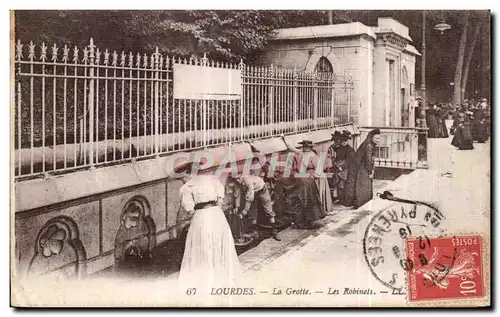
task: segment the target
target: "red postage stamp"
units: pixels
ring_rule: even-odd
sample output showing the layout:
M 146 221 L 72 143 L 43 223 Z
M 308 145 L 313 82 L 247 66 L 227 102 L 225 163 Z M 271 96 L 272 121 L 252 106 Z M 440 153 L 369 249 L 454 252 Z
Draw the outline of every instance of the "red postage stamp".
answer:
M 413 238 L 406 241 L 407 268 L 408 274 L 408 298 L 410 302 L 443 300 L 452 299 L 463 299 L 480 298 L 485 295 L 484 287 L 483 256 L 483 238 L 477 235 L 457 236 L 433 238 L 425 237 Z

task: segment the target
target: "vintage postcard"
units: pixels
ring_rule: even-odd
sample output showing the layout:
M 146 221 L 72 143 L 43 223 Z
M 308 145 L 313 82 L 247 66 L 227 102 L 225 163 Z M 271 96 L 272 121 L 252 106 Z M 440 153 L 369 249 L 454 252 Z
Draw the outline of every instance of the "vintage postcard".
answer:
M 11 10 L 11 306 L 22 307 L 490 307 L 491 211 L 490 207 L 491 101 L 491 11 L 486 10 L 222 10 L 129 11 Z

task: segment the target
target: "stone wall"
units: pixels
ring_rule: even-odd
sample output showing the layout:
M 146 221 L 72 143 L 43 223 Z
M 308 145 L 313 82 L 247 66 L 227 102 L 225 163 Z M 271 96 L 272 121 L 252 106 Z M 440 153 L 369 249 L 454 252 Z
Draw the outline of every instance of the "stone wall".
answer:
M 15 264 L 14 271 L 17 276 L 26 276 L 64 272 L 67 276 L 84 277 L 116 265 L 125 252 L 134 248 L 147 252 L 156 245 L 161 244 L 170 239 L 175 239 L 186 224 L 177 224 L 179 205 L 178 192 L 182 184 L 181 180 L 169 178 L 169 170 L 196 154 L 197 153 L 178 153 L 178 158 L 172 163 L 171 156 L 114 166 L 97 168 L 93 170 L 80 171 L 49 178 L 22 181 L 15 184 Z M 247 154 L 251 153 L 250 144 L 244 143 L 204 150 L 204 154 L 211 154 L 215 165 L 219 164 L 224 158 L 233 157 L 240 170 Z M 295 146 L 303 139 L 309 139 L 316 143 L 317 151 L 324 151 L 331 143 L 331 135 L 336 129 L 328 129 L 299 134 L 285 137 L 288 143 Z M 279 137 L 252 142 L 253 146 L 264 154 L 269 155 L 276 152 L 286 153 L 286 146 Z M 351 126 L 342 126 L 338 130 L 346 129 L 357 135 L 357 129 Z
M 370 116 L 364 114 L 363 110 L 371 109 L 371 69 L 373 46 L 371 38 L 366 35 L 358 35 L 356 36 L 332 39 L 333 38 L 318 38 L 271 42 L 265 52 L 260 55 L 257 64 L 268 66 L 270 65 L 292 69 L 313 72 L 320 58 L 324 57 L 329 60 L 333 68 L 334 73 L 343 76 L 351 76 L 354 83 L 354 88 L 351 97 L 351 116 L 356 124 L 363 125 L 370 125 L 369 120 Z

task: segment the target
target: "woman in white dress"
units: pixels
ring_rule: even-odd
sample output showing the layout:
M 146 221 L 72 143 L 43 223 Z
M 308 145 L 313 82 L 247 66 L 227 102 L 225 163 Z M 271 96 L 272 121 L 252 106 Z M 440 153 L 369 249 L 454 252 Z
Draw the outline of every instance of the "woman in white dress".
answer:
M 224 197 L 224 187 L 219 179 L 212 175 L 185 175 L 182 179 L 184 183 L 180 190 L 181 205 L 188 214 L 193 214 L 186 240 L 184 253 L 179 276 L 180 287 L 191 288 L 197 288 L 197 292 L 207 294 L 211 288 L 220 287 L 233 287 L 241 272 L 239 260 L 236 251 L 232 234 L 226 218 L 221 207 Z M 184 166 L 184 171 L 191 174 L 191 164 Z

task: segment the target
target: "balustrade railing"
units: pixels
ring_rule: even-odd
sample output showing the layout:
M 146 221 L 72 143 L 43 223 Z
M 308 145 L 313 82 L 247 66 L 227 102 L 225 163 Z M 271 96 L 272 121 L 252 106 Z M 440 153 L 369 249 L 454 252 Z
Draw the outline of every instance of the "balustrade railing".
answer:
M 427 166 L 426 144 L 421 141 L 426 139 L 426 131 L 418 128 L 378 127 L 381 131 L 381 138 L 380 142 L 375 149 L 375 166 L 380 167 L 407 169 L 414 169 Z M 361 127 L 360 130 L 360 138 L 358 145 L 364 140 L 369 132 L 376 127 Z
M 351 79 L 331 73 L 312 73 L 272 67 L 259 67 L 238 63 L 224 63 L 202 58 L 178 58 L 161 55 L 157 48 L 153 54 L 117 53 L 98 49 L 91 38 L 90 44 L 82 49 L 53 45 L 50 49 L 43 43 L 38 46 L 30 42 L 27 46 L 17 41 L 15 52 L 15 179 L 27 176 L 45 175 L 135 159 L 150 158 L 177 151 L 185 151 L 211 146 L 332 127 L 351 121 L 351 93 L 354 85 Z M 214 98 L 180 98 L 174 94 L 174 74 L 177 66 L 196 66 L 195 76 L 204 76 L 206 69 L 222 76 L 232 70 L 238 74 L 241 93 L 237 96 L 218 96 Z M 207 86 L 225 78 L 209 76 Z

